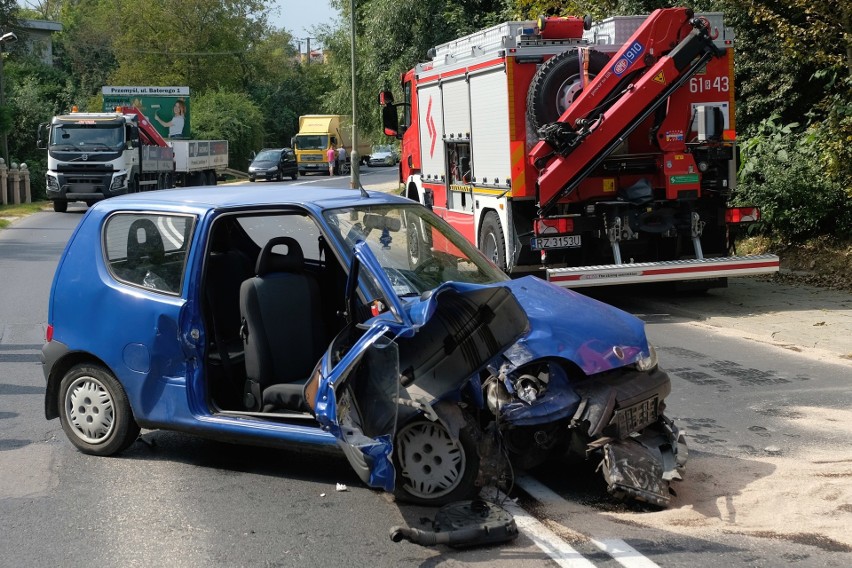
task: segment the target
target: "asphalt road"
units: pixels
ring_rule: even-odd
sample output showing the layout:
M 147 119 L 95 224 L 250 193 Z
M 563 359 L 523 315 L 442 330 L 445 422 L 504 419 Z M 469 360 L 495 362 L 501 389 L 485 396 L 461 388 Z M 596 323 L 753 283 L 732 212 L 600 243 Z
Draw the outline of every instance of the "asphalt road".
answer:
M 800 512 L 782 506 L 798 494 L 786 486 L 849 482 L 843 459 L 852 457 L 852 444 L 840 424 L 834 430 L 809 427 L 808 419 L 837 420 L 850 405 L 852 306 L 852 297 L 808 289 L 787 289 L 752 280 L 734 281 L 730 288 L 699 296 L 674 296 L 631 290 L 602 297 L 642 317 L 674 384 L 668 412 L 687 433 L 692 455 L 671 510 L 655 511 L 612 503 L 591 465 L 561 464 L 521 475 L 509 506 L 523 532 L 512 544 L 482 549 L 426 548 L 389 541 L 388 528 L 400 524 L 422 527 L 421 518 L 434 516 L 434 511 L 400 505 L 384 494 L 364 489 L 342 458 L 234 446 L 171 433 L 151 432 L 118 458 L 94 458 L 74 451 L 57 422 L 43 420 L 43 378 L 39 363 L 50 283 L 60 251 L 86 207 L 72 205 L 67 214 L 41 213 L 20 221 L 0 234 L 0 566 L 96 565 L 111 566 L 395 566 L 399 565 L 592 566 L 847 566 L 852 550 L 849 538 L 831 532 L 852 515 L 848 490 L 802 495 Z M 396 169 L 363 168 L 362 182 L 367 189 L 386 190 L 395 186 Z M 349 184 L 346 177 L 308 176 L 287 184 Z M 837 471 L 812 470 L 826 449 L 840 459 Z M 786 524 L 758 516 L 768 507 L 784 513 Z M 791 462 L 802 467 L 798 478 L 784 467 Z

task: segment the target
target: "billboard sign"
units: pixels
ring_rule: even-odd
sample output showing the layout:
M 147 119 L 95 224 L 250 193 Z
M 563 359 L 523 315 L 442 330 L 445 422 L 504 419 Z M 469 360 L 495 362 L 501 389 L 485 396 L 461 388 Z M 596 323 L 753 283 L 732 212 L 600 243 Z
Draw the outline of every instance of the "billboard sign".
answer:
M 190 137 L 190 92 L 189 87 L 127 86 L 102 86 L 103 112 L 113 112 L 117 106 L 128 106 L 137 108 L 146 116 L 164 138 L 179 139 L 185 139 Z

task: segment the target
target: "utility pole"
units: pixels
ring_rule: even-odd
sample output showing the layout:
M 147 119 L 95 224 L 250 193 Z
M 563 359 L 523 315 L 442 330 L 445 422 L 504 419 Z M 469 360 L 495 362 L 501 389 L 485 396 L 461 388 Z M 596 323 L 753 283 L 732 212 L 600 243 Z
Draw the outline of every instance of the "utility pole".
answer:
M 303 40 L 306 44 L 306 58 L 305 63 L 310 66 L 311 62 L 311 40 L 317 38 L 307 37 L 305 38 L 301 38 L 295 39 L 296 44 L 297 43 L 301 58 L 301 48 Z
M 0 36 L 0 108 L 5 109 L 6 102 L 5 97 L 4 57 L 4 44 L 17 41 L 17 36 L 12 32 L 8 32 Z M 8 138 L 6 128 L 2 133 L 2 148 L 3 158 L 7 166 L 9 165 Z
M 356 87 L 356 66 L 355 5 L 355 0 L 350 0 L 350 22 L 351 44 L 351 87 L 352 91 L 351 95 L 352 101 L 352 148 L 350 161 L 351 165 L 350 171 L 351 175 L 350 188 L 355 189 L 360 189 L 360 156 L 357 150 L 358 145 L 357 122 Z

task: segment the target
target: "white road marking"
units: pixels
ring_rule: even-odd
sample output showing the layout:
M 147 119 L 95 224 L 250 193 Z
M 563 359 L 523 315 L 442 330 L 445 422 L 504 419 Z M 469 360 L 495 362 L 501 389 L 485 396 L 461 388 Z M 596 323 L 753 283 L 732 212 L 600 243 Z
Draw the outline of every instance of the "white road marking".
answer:
M 500 505 L 513 516 L 519 531 L 529 538 L 542 550 L 546 553 L 560 566 L 564 568 L 595 568 L 594 564 L 573 548 L 557 535 L 551 531 L 539 521 L 533 517 L 510 499 L 506 498 Z
M 659 566 L 620 539 L 608 538 L 601 538 L 589 535 L 590 541 L 601 550 L 607 553 L 619 564 L 628 568 L 659 568 Z M 556 493 L 535 479 L 525 476 L 519 476 L 514 483 L 537 501 L 545 505 L 563 505 L 567 502 Z M 542 549 L 549 553 L 543 546 Z M 521 509 L 515 505 L 516 508 Z
M 611 556 L 616 561 L 623 566 L 630 568 L 659 568 L 658 565 L 631 547 L 621 539 L 599 539 L 592 538 L 591 540 L 597 547 Z

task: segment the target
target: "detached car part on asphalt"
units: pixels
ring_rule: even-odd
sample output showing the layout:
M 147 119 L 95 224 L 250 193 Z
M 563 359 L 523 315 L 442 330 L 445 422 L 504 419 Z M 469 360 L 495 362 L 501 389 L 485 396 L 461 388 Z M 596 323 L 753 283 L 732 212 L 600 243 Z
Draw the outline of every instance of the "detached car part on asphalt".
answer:
M 470 498 L 484 485 L 510 486 L 512 471 L 571 455 L 598 461 L 612 495 L 665 505 L 687 455 L 683 437 L 664 411 L 670 383 L 644 333 L 642 321 L 622 311 L 533 277 L 511 280 L 449 226 L 425 207 L 398 196 L 345 190 L 216 187 L 125 196 L 101 202 L 86 212 L 59 262 L 50 296 L 47 341 L 43 349 L 46 418 L 59 418 L 70 441 L 85 454 L 114 455 L 135 442 L 141 428 L 175 430 L 231 442 L 286 447 L 340 448 L 364 482 L 416 503 L 439 505 Z

